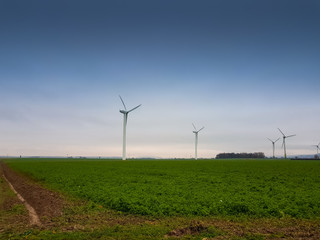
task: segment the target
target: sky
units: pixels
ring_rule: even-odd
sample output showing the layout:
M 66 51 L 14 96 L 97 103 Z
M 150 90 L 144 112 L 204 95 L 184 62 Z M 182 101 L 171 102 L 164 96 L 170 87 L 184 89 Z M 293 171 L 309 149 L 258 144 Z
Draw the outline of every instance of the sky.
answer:
M 199 134 L 198 158 L 210 158 L 224 152 L 264 152 L 266 156 L 272 156 L 272 145 L 267 138 L 274 140 L 280 137 L 279 127 L 286 135 L 297 134 L 286 140 L 288 156 L 317 153 L 314 146 L 320 142 L 320 113 L 319 109 L 320 77 L 320 2 L 315 0 L 169 0 L 112 0 L 108 1 L 92 0 L 47 0 L 0 0 L 0 156 L 93 156 L 120 157 L 122 153 L 122 138 L 123 116 L 118 110 L 124 109 L 118 95 L 123 98 L 128 108 L 143 105 L 129 114 L 127 129 L 127 157 L 194 158 L 194 137 L 192 122 L 198 128 L 205 127 Z M 276 144 L 276 156 L 283 156 L 280 139 Z

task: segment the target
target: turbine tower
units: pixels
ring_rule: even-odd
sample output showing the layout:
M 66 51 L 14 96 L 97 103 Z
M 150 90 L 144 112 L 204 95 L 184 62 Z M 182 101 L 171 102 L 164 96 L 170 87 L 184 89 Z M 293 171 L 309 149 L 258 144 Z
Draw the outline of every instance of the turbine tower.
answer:
M 267 139 L 271 141 L 273 146 L 273 158 L 275 158 L 275 143 L 281 138 L 276 139 L 278 140 L 272 141 L 271 139 L 267 138 Z
M 119 96 L 121 101 L 123 105 L 125 110 L 120 110 L 120 113 L 122 113 L 124 117 L 123 124 L 123 147 L 122 156 L 122 160 L 126 160 L 126 130 L 128 115 L 129 113 L 141 106 L 141 104 L 135 107 L 128 111 L 124 102 L 120 95 Z
M 282 146 L 284 149 L 284 158 L 286 159 L 287 158 L 286 149 L 285 140 L 286 138 L 296 136 L 294 133 L 294 135 L 290 135 L 286 136 L 278 127 L 279 132 L 280 131 L 283 136 L 283 141 Z
M 205 128 L 203 127 L 199 130 L 198 131 L 193 123 L 192 124 L 194 128 L 196 130 L 192 132 L 195 133 L 195 160 L 197 160 L 197 153 L 198 139 L 198 133 L 203 129 Z
M 315 146 L 317 150 L 317 154 L 318 156 L 319 152 L 320 147 L 319 149 L 320 141 L 318 145 L 313 145 L 311 146 Z

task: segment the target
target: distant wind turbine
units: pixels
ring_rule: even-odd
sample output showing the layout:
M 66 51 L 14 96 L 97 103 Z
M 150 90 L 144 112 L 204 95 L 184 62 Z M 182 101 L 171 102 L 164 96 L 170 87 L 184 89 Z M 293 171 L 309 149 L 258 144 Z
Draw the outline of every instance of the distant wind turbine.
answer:
M 119 96 L 121 101 L 123 105 L 125 110 L 120 110 L 120 114 L 121 112 L 124 116 L 123 125 L 123 145 L 122 160 L 126 160 L 126 130 L 128 115 L 130 112 L 136 109 L 141 106 L 141 104 L 135 107 L 128 111 L 127 110 L 126 106 L 123 100 L 119 94 Z
M 294 135 L 290 135 L 286 136 L 278 127 L 279 132 L 280 131 L 283 136 L 283 141 L 282 146 L 284 149 L 284 158 L 286 159 L 287 158 L 286 149 L 285 140 L 286 138 L 296 136 L 294 133 Z
M 195 160 L 197 160 L 197 153 L 198 139 L 198 133 L 203 129 L 205 128 L 203 127 L 199 130 L 198 131 L 193 123 L 192 124 L 194 128 L 196 130 L 192 132 L 195 133 Z
M 273 158 L 275 158 L 275 143 L 281 138 L 276 139 L 278 140 L 272 141 L 271 139 L 267 138 L 267 139 L 271 141 L 273 146 Z
M 319 151 L 320 147 L 319 149 L 320 141 L 318 145 L 313 145 L 311 146 L 315 146 L 317 150 L 317 154 L 319 154 Z

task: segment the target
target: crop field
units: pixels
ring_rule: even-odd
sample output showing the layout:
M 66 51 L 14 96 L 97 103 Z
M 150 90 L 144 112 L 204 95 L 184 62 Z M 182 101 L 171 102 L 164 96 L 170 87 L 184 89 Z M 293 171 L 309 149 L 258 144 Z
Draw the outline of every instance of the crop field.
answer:
M 320 161 L 261 160 L 203 160 L 199 161 L 183 160 L 176 161 L 170 160 L 145 161 L 139 160 L 125 161 L 113 160 L 46 160 L 28 159 L 22 160 L 7 161 L 8 165 L 13 169 L 26 175 L 43 184 L 49 188 L 75 198 L 89 201 L 107 208 L 126 213 L 156 217 L 170 216 L 183 217 L 214 216 L 225 218 L 235 217 L 262 218 L 274 218 L 290 217 L 298 219 L 317 219 L 320 215 Z

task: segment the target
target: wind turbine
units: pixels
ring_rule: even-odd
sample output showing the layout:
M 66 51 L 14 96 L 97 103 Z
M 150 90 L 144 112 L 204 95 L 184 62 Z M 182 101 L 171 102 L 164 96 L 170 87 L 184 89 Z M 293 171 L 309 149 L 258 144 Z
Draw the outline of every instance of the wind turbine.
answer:
M 311 145 L 314 146 L 317 148 L 317 154 L 319 154 L 319 151 L 320 147 L 319 149 L 320 141 L 318 145 Z
M 282 146 L 284 149 L 284 158 L 286 159 L 287 158 L 286 149 L 285 140 L 286 138 L 296 136 L 294 133 L 294 135 L 290 135 L 286 136 L 278 127 L 279 132 L 280 131 L 283 136 L 283 141 Z
M 275 143 L 281 138 L 276 139 L 278 140 L 272 141 L 271 139 L 267 138 L 267 139 L 271 141 L 273 146 L 273 158 L 275 158 Z
M 195 133 L 195 160 L 197 160 L 197 152 L 198 138 L 198 133 L 203 129 L 205 128 L 203 127 L 199 130 L 198 131 L 193 123 L 192 124 L 194 128 L 196 130 L 192 132 Z
M 120 95 L 119 96 L 121 101 L 123 105 L 125 110 L 120 110 L 120 114 L 121 112 L 124 116 L 123 125 L 123 145 L 122 160 L 126 160 L 126 130 L 128 115 L 129 113 L 141 106 L 141 104 L 135 107 L 128 111 L 124 102 Z

